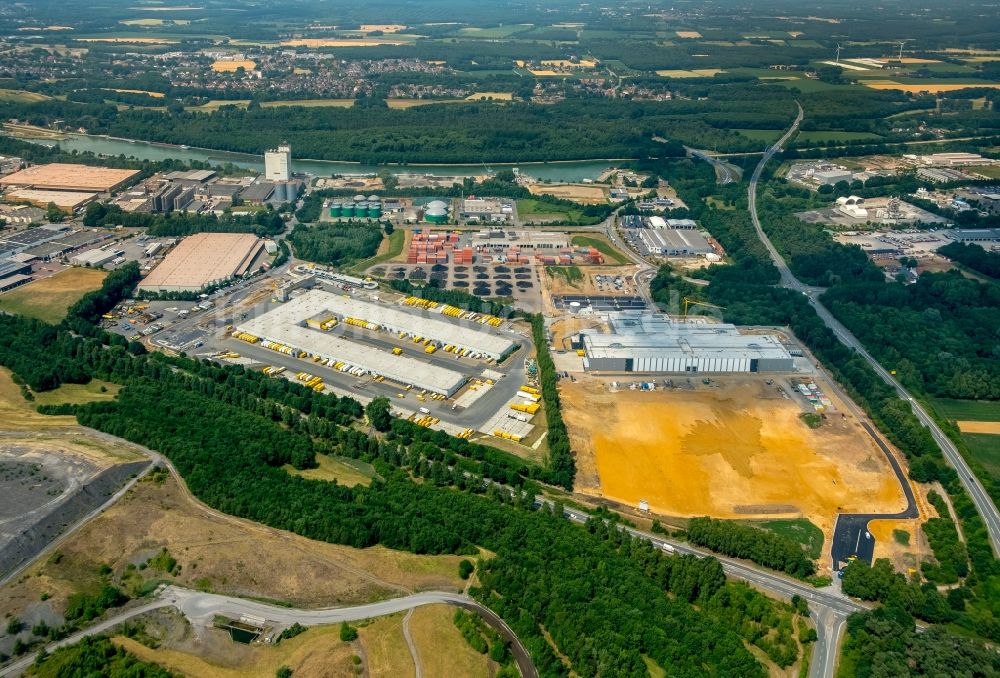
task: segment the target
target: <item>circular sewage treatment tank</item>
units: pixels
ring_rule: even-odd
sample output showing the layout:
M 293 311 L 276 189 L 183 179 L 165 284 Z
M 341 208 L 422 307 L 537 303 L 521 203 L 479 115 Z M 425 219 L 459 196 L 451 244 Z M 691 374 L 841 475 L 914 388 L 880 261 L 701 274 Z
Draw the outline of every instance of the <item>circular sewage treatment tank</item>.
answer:
M 355 203 L 351 202 L 343 203 L 342 210 L 342 217 L 353 218 L 355 215 Z

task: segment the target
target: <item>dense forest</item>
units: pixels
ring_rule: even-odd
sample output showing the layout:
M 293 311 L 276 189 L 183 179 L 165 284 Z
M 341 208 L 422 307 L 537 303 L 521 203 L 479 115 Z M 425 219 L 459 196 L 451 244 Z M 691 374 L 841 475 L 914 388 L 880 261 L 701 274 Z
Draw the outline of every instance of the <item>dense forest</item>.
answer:
M 155 236 L 180 237 L 202 232 L 229 233 L 253 233 L 261 237 L 272 237 L 285 231 L 285 224 L 280 214 L 269 208 L 245 215 L 235 215 L 227 213 L 220 216 L 212 213 L 198 214 L 176 211 L 164 214 L 157 214 L 145 212 L 126 212 L 116 205 L 97 202 L 91 202 L 84 211 L 83 223 L 88 226 L 145 228 L 148 235 Z
M 787 666 L 799 654 L 791 630 L 791 609 L 750 589 L 726 583 L 717 561 L 671 557 L 596 520 L 586 531 L 547 511 L 531 510 L 534 492 L 513 496 L 498 486 L 486 487 L 481 480 L 486 465 L 455 453 L 465 441 L 456 441 L 453 449 L 391 433 L 384 441 L 344 426 L 362 414 L 356 402 L 313 393 L 295 384 L 209 363 L 158 355 L 133 355 L 118 339 L 74 337 L 35 322 L 9 316 L 0 318 L 0 361 L 28 380 L 51 372 L 51 356 L 58 351 L 81 370 L 125 385 L 116 401 L 75 407 L 80 423 L 155 448 L 170 458 L 194 494 L 214 508 L 314 538 L 363 547 L 379 543 L 420 553 L 474 553 L 482 546 L 498 554 L 481 568 L 482 589 L 473 592 L 504 616 L 528 645 L 543 676 L 567 675 L 567 668 L 538 631 L 544 626 L 579 674 L 632 674 L 645 669 L 642 654 L 651 657 L 673 675 L 703 675 L 703 666 L 721 674 L 766 675 L 763 669 L 743 646 L 743 639 L 756 644 L 775 661 Z M 310 467 L 317 452 L 357 456 L 373 462 L 384 480 L 353 488 L 291 476 L 280 466 Z M 34 365 L 14 357 L 26 340 L 45 349 L 34 353 Z
M 68 647 L 61 648 L 40 659 L 28 669 L 28 675 L 40 678 L 67 678 L 71 676 L 100 676 L 104 678 L 179 678 L 179 674 L 173 673 L 155 664 L 139 660 L 136 656 L 118 646 L 105 636 L 84 637 L 80 642 Z
M 968 244 L 956 241 L 937 249 L 937 253 L 944 256 L 977 272 L 995 279 L 1000 279 L 1000 253 L 988 251 L 976 244 Z
M 339 266 L 371 257 L 376 253 L 383 238 L 382 226 L 378 223 L 348 221 L 350 222 L 325 222 L 308 225 L 299 223 L 291 232 L 288 238 L 298 258 L 317 263 Z
M 729 521 L 716 520 L 706 517 L 692 519 L 688 524 L 687 533 L 688 540 L 693 544 L 704 546 L 719 553 L 734 557 L 747 559 L 773 569 L 801 578 L 809 577 L 815 573 L 816 567 L 799 543 L 780 535 Z
M 925 273 L 913 284 L 874 282 L 861 282 L 838 285 L 822 295 L 823 303 L 860 339 L 887 369 L 893 369 L 906 386 L 940 397 L 975 399 L 1000 399 L 1000 288 L 967 279 L 956 271 L 944 273 Z

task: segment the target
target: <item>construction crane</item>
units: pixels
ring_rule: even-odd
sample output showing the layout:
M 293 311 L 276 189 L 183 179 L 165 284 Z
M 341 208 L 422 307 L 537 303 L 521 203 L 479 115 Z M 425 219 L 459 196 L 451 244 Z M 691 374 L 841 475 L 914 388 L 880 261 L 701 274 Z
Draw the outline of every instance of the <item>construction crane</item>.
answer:
M 685 319 L 688 315 L 688 310 L 690 305 L 701 306 L 722 310 L 726 307 L 724 307 L 684 297 L 683 300 L 684 307 L 683 312 L 683 316 Z

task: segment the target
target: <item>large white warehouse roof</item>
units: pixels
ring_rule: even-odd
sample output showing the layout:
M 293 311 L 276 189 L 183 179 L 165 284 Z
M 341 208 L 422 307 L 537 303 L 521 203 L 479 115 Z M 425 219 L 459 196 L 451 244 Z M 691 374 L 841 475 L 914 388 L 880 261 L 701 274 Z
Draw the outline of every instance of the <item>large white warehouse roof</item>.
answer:
M 311 290 L 291 303 L 300 303 L 305 308 L 313 309 L 311 313 L 300 316 L 299 321 L 327 311 L 339 317 L 352 317 L 372 322 L 394 332 L 404 331 L 408 333 L 484 354 L 498 361 L 514 350 L 515 345 L 512 339 L 500 335 L 491 327 L 462 325 L 455 321 L 445 319 L 438 313 L 426 311 L 408 311 L 396 306 L 368 301 L 318 290 Z
M 309 303 L 308 295 L 304 295 L 259 317 L 240 325 L 238 330 L 328 359 L 333 359 L 404 384 L 411 384 L 417 387 L 450 396 L 462 387 L 466 380 L 463 374 L 436 365 L 403 355 L 397 356 L 383 350 L 302 325 L 304 320 L 322 312 L 323 308 Z

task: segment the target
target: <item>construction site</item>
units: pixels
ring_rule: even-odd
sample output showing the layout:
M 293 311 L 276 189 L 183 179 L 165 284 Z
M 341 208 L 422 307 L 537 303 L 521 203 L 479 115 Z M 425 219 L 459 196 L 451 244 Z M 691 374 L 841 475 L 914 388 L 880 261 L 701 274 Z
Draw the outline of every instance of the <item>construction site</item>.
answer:
M 896 512 L 905 506 L 904 496 L 883 455 L 844 407 L 828 408 L 819 426 L 813 429 L 801 416 L 814 410 L 786 380 L 749 377 L 714 377 L 710 380 L 680 378 L 646 383 L 639 387 L 605 378 L 584 377 L 559 383 L 564 415 L 578 460 L 576 490 L 634 508 L 644 506 L 657 515 L 682 517 L 709 516 L 728 519 L 808 518 L 830 539 L 838 512 Z

